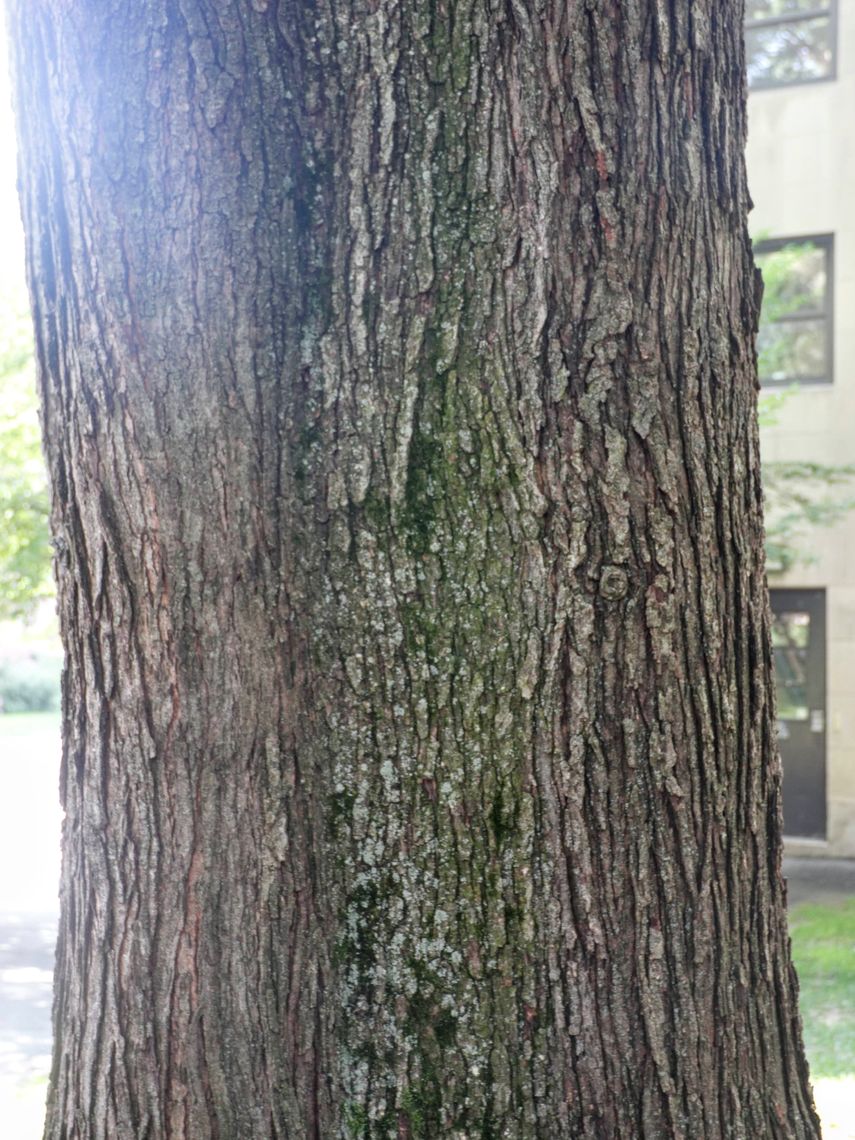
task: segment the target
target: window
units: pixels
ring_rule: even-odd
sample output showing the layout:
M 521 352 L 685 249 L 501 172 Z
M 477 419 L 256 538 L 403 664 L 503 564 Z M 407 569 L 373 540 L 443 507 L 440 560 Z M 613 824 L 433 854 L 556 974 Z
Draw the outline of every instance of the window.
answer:
M 833 238 L 829 235 L 766 241 L 755 242 L 755 259 L 764 277 L 764 295 L 757 346 L 760 379 L 763 384 L 830 383 L 832 379 L 833 342 L 832 337 L 832 264 Z
M 780 720 L 808 721 L 807 677 L 807 666 L 810 637 L 810 614 L 805 612 L 777 612 L 773 614 L 772 636 L 778 715 Z
M 746 0 L 746 51 L 749 86 L 757 88 L 814 81 L 833 77 L 835 72 L 836 0 Z

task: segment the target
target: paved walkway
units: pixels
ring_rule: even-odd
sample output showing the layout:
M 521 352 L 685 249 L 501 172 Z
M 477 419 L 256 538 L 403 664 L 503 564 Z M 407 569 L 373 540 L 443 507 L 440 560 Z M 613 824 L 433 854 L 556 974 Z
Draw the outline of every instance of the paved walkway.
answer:
M 48 1072 L 50 1068 L 52 981 L 57 915 L 17 911 L 0 914 L 0 1134 L 6 1140 L 37 1140 L 41 1135 Z
M 783 869 L 788 886 L 788 905 L 792 907 L 804 902 L 832 903 L 855 895 L 855 860 L 829 859 L 817 857 L 785 857 Z
M 43 1075 L 50 1066 L 52 981 L 56 932 L 56 919 L 54 915 L 0 914 L 0 1044 L 0 1076 L 19 1082 Z
M 52 979 L 57 920 L 57 887 L 59 880 L 59 840 L 61 815 L 58 803 L 59 716 L 30 718 L 3 717 L 0 732 L 0 1137 L 4 1140 L 36 1140 L 40 1136 L 51 1049 Z

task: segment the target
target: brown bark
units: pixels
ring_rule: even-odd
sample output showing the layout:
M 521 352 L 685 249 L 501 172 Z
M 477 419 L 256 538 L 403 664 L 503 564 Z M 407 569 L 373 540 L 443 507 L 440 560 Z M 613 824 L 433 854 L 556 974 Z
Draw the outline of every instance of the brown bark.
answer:
M 26 222 L 65 647 L 64 862 L 48 1138 L 256 1138 L 816 1138 L 785 927 L 755 407 L 756 289 L 745 225 L 745 108 L 740 5 L 636 2 L 278 2 L 10 0 Z

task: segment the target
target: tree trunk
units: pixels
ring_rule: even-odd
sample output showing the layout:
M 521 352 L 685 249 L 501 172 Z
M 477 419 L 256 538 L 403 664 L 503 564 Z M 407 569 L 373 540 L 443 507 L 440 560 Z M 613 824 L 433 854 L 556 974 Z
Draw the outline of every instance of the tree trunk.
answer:
M 9 0 L 16 67 L 23 192 L 65 652 L 63 798 L 66 816 L 48 1140 L 316 1138 L 698 1140 L 817 1137 L 786 935 L 768 613 L 764 581 L 753 340 L 759 301 L 746 227 L 741 5 L 563 0 L 279 2 Z

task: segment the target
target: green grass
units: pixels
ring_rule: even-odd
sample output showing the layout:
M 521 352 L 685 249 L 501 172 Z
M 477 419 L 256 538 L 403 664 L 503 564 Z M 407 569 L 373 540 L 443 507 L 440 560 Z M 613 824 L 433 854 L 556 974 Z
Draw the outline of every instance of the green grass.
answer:
M 813 1080 L 855 1075 L 855 897 L 832 905 L 802 904 L 790 911 L 790 927 L 794 959 L 800 982 L 800 1002 L 806 1046 Z
M 855 1120 L 852 1115 L 855 1102 L 855 897 L 832 904 L 801 904 L 791 909 L 789 917 L 794 959 L 800 982 L 800 1005 L 805 1041 L 816 1103 L 822 1122 L 824 1140 L 855 1140 Z
M 60 721 L 60 714 L 54 711 L 33 713 L 10 713 L 0 715 L 0 741 L 18 739 L 30 736 L 35 733 L 54 732 L 59 733 Z

